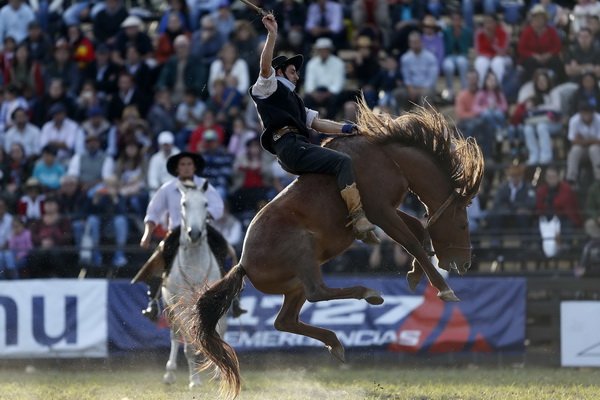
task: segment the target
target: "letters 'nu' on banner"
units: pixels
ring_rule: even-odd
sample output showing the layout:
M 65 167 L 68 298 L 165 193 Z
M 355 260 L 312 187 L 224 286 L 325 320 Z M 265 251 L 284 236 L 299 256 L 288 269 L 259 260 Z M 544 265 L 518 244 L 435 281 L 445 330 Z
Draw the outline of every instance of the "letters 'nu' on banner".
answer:
M 299 317 L 303 322 L 334 330 L 346 348 L 367 348 L 380 351 L 425 354 L 453 352 L 524 352 L 526 280 L 510 278 L 452 278 L 448 281 L 462 301 L 457 303 L 444 303 L 437 298 L 436 291 L 423 282 L 413 295 L 402 278 L 336 278 L 326 280 L 330 287 L 367 286 L 382 291 L 385 301 L 382 306 L 370 306 L 363 300 L 342 300 L 305 304 Z M 139 311 L 146 306 L 146 287 L 142 284 L 131 285 L 124 281 L 84 280 L 55 280 L 0 282 L 0 357 L 101 357 L 145 350 L 166 349 L 170 346 L 168 326 L 163 318 L 157 326 L 144 318 Z M 229 325 L 225 338 L 238 352 L 280 349 L 320 347 L 321 343 L 302 336 L 276 331 L 272 325 L 283 300 L 282 296 L 263 295 L 248 284 L 241 297 L 242 306 L 249 311 L 238 319 L 228 318 Z

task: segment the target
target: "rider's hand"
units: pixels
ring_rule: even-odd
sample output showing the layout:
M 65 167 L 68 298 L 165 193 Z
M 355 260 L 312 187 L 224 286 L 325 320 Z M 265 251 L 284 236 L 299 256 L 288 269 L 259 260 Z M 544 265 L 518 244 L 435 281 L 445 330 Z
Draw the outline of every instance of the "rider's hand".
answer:
M 269 33 L 276 34 L 278 29 L 278 27 L 277 23 L 273 14 L 268 14 L 268 15 L 262 18 L 262 21 Z
M 150 247 L 151 239 L 151 235 L 149 232 L 145 232 L 140 242 L 140 247 L 147 249 Z

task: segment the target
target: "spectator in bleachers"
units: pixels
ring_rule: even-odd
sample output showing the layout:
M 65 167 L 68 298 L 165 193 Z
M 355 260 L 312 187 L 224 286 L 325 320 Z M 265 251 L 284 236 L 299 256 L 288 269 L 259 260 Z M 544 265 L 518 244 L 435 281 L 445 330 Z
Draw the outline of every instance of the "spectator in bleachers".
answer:
M 507 180 L 499 186 L 494 197 L 492 207 L 490 207 L 488 217 L 489 227 L 494 234 L 498 234 L 504 229 L 515 226 L 522 234 L 531 227 L 532 217 L 535 210 L 536 198 L 535 191 L 529 182 L 524 180 L 525 167 L 518 165 L 513 165 L 506 170 Z M 495 247 L 500 245 L 501 241 L 498 237 L 494 237 L 490 242 L 491 246 Z
M 213 19 L 213 14 L 217 9 L 220 0 L 187 0 L 187 4 L 190 11 L 191 30 L 195 31 L 200 27 L 201 29 L 204 25 L 202 20 L 205 16 L 210 15 Z M 260 4 L 254 3 L 260 7 Z M 254 13 L 254 17 L 256 16 Z
M 307 108 L 316 110 L 320 108 L 326 108 L 326 113 L 325 118 L 334 119 L 340 104 L 340 97 L 342 94 L 346 80 L 346 67 L 344 61 L 333 53 L 334 45 L 331 39 L 327 37 L 321 37 L 315 42 L 314 49 L 316 54 L 307 61 L 306 66 L 306 71 L 304 79 L 304 88 L 305 94 L 304 101 Z
M 218 33 L 225 37 L 230 38 L 235 29 L 236 20 L 231 10 L 229 0 L 219 0 L 217 10 L 213 14 L 216 24 Z
M 42 217 L 43 209 L 43 204 L 46 198 L 46 197 L 42 192 L 42 188 L 38 179 L 33 177 L 29 177 L 23 186 L 23 190 L 24 194 L 22 195 L 17 203 L 17 215 L 25 218 L 30 221 L 34 220 L 38 220 Z
M 376 103 L 376 98 L 377 94 L 370 84 L 374 77 L 378 76 L 381 70 L 381 68 L 378 57 L 378 48 L 370 37 L 364 35 L 358 37 L 355 42 L 356 50 L 355 56 L 352 62 L 352 68 L 354 75 L 358 82 L 358 88 L 367 93 L 372 93 L 370 100 L 371 109 Z
M 75 118 L 77 111 L 77 107 L 73 98 L 66 93 L 64 84 L 61 79 L 53 79 L 49 83 L 47 81 L 48 89 L 43 96 L 35 101 L 32 108 L 32 122 L 39 127 L 41 127 L 52 117 L 50 110 L 54 105 L 61 104 L 69 118 Z
M 62 15 L 62 21 L 61 28 L 66 25 L 67 26 L 74 24 L 79 24 L 87 20 L 91 20 L 93 21 L 100 12 L 105 9 L 106 5 L 104 1 L 86 0 L 75 0 L 71 1 L 63 0 L 59 0 L 60 4 L 53 0 L 50 8 L 55 10 Z M 66 10 L 62 11 L 66 6 Z
M 212 95 L 211 96 L 207 103 L 207 107 L 215 112 L 217 121 L 220 124 L 228 128 L 234 118 L 240 115 L 243 97 L 236 87 L 237 80 L 231 75 L 226 78 L 217 78 L 213 83 Z
M 202 121 L 203 115 L 206 109 L 206 103 L 199 99 L 195 90 L 189 88 L 184 92 L 183 101 L 177 106 L 176 113 L 176 120 L 178 127 L 175 142 L 178 148 L 187 148 L 191 134 Z
M 426 13 L 426 5 L 424 1 L 406 0 L 402 0 L 390 5 L 390 12 L 392 29 L 390 46 L 388 50 L 393 54 L 397 54 L 400 56 L 408 50 L 408 35 L 412 32 L 418 30 L 419 23 L 422 21 Z
M 214 82 L 219 78 L 227 80 L 228 78 L 232 77 L 236 79 L 236 87 L 239 93 L 246 93 L 250 85 L 248 67 L 247 62 L 239 57 L 236 49 L 232 43 L 229 42 L 224 44 L 220 51 L 217 59 L 211 63 L 209 71 L 208 84 L 209 95 L 214 94 Z
M 236 48 L 240 59 L 246 60 L 248 67 L 249 75 L 252 79 L 258 75 L 258 70 L 255 66 L 258 62 L 260 54 L 257 50 L 260 41 L 255 30 L 249 21 L 238 20 L 236 23 L 236 29 L 232 34 L 230 42 Z M 277 4 L 284 4 L 281 2 Z
M 137 48 L 133 43 L 129 43 L 126 47 L 124 63 L 122 70 L 133 77 L 136 88 L 142 92 L 147 96 L 151 98 L 153 94 L 153 89 L 155 81 L 155 75 L 146 62 L 142 58 Z
M 66 86 L 66 94 L 74 98 L 79 92 L 82 81 L 81 83 L 81 72 L 78 67 L 71 58 L 70 50 L 66 39 L 62 38 L 55 43 L 53 58 L 44 68 L 44 82 L 49 88 L 49 84 L 55 79 L 60 79 Z
M 116 133 L 114 127 L 107 121 L 103 108 L 99 106 L 93 106 L 87 110 L 86 117 L 81 126 L 85 137 L 92 135 L 100 138 L 100 148 L 112 155 L 116 154 L 116 145 Z
M 17 143 L 21 145 L 27 158 L 32 158 L 37 157 L 40 153 L 40 129 L 34 125 L 30 123 L 27 110 L 21 107 L 19 107 L 12 112 L 13 126 L 7 130 L 4 139 L 4 150 L 8 153 L 14 144 Z
M 588 235 L 593 239 L 600 239 L 600 175 L 597 169 L 594 170 L 595 179 L 589 188 L 586 199 L 585 216 L 584 228 L 587 235 Z
M 23 43 L 16 48 L 15 55 L 8 67 L 4 69 L 3 77 L 5 86 L 7 85 L 14 86 L 19 89 L 25 99 L 30 99 L 42 96 L 44 91 L 44 84 L 42 66 L 39 62 L 32 59 L 29 53 L 29 49 L 27 45 Z
M 102 102 L 97 93 L 94 82 L 90 81 L 85 81 L 82 86 L 82 88 L 76 100 L 77 110 L 76 118 L 75 119 L 79 122 L 84 120 L 87 116 L 88 112 L 92 109 L 97 107 L 101 107 Z
M 104 152 L 100 148 L 100 137 L 93 135 L 88 135 L 85 139 L 85 152 L 73 155 L 69 163 L 67 171 L 67 175 L 76 177 L 80 183 L 80 191 L 86 192 L 106 179 L 114 174 L 114 161 L 112 157 Z
M 174 40 L 175 54 L 163 65 L 157 84 L 157 88 L 166 87 L 171 91 L 173 104 L 178 104 L 183 100 L 186 89 L 192 90 L 198 94 L 203 90 L 207 82 L 208 67 L 203 64 L 200 58 L 190 52 L 190 39 L 184 35 L 180 35 Z
M 399 111 L 399 104 L 402 100 L 403 92 L 403 88 L 402 75 L 398 65 L 398 60 L 393 54 L 386 54 L 382 63 L 381 71 L 373 77 L 369 84 L 363 89 L 365 98 L 371 107 L 377 105 L 390 114 L 397 115 Z
M 484 14 L 495 15 L 501 0 L 462 0 L 462 12 L 466 23 L 469 28 L 473 28 L 474 24 L 473 17 L 476 10 L 474 6 L 478 3 L 481 3 L 481 7 Z
M 12 36 L 6 35 L 2 43 L 2 47 L 0 53 L 0 70 L 3 70 L 7 68 L 12 60 L 16 47 L 16 41 Z
M 586 28 L 589 29 L 592 34 L 594 46 L 599 49 L 600 45 L 600 17 L 595 15 L 591 15 L 593 16 L 588 16 L 587 20 L 587 24 Z
M 456 11 L 451 14 L 451 22 L 443 31 L 445 57 L 442 64 L 442 68 L 446 79 L 446 85 L 448 92 L 448 99 L 454 99 L 454 76 L 457 72 L 460 78 L 462 90 L 467 87 L 467 71 L 469 67 L 469 50 L 473 44 L 473 35 L 472 30 L 465 25 L 464 20 L 460 12 Z
M 559 58 L 562 48 L 562 42 L 555 28 L 549 24 L 549 17 L 543 5 L 540 4 L 533 7 L 529 12 L 530 24 L 522 30 L 517 47 L 519 58 L 518 64 L 523 67 L 522 81 L 527 81 L 533 74 L 536 70 L 541 68 L 549 70 L 551 76 L 555 82 L 562 82 L 564 75 L 563 61 Z
M 123 5 L 121 0 L 105 0 L 106 7 L 93 17 L 92 16 L 93 28 L 93 35 L 96 43 L 98 44 L 103 43 L 109 46 L 114 46 L 122 24 L 128 16 L 128 12 Z
M 174 14 L 178 17 L 182 27 L 184 31 L 191 31 L 190 16 L 188 6 L 185 0 L 170 0 L 166 2 L 167 4 L 167 10 L 163 14 L 160 19 L 157 31 L 160 36 L 167 31 L 169 24 L 170 15 Z
M 128 48 L 132 45 L 137 49 L 142 61 L 147 61 L 152 57 L 154 50 L 150 37 L 143 29 L 143 23 L 141 19 L 134 15 L 130 15 L 125 19 L 121 25 L 122 30 L 117 34 L 111 55 L 112 61 L 118 65 L 125 65 L 126 61 Z
M 148 193 L 146 185 L 146 178 L 148 174 L 148 163 L 144 153 L 142 153 L 142 147 L 137 141 L 129 141 L 122 152 L 117 161 L 115 168 L 116 176 L 119 180 L 119 193 L 124 199 L 128 212 L 134 213 L 137 216 L 141 216 L 145 213 L 148 202 Z
M 561 108 L 559 95 L 557 91 L 553 91 L 553 86 L 552 81 L 548 73 L 542 70 L 537 70 L 533 77 L 534 93 L 526 102 L 526 108 L 527 112 L 524 121 L 524 129 L 525 141 L 529 154 L 527 165 L 547 164 L 551 162 L 553 157 L 551 136 L 560 134 L 562 130 L 562 125 L 560 122 L 560 112 Z
M 73 221 L 73 230 L 76 234 L 75 237 L 78 241 L 83 233 L 83 223 L 80 219 L 83 217 L 80 215 L 85 197 L 85 193 L 80 190 L 79 182 L 77 177 L 69 175 L 64 175 L 61 180 L 59 189 L 55 196 L 51 196 L 49 199 L 55 198 L 58 202 L 61 214 Z M 75 222 L 79 220 L 79 224 Z
M 386 0 L 353 0 L 351 5 L 352 21 L 359 36 L 367 36 L 374 40 L 377 48 L 388 48 L 390 40 L 390 27 L 391 29 L 390 6 Z M 279 21 L 281 19 L 276 15 Z
M 242 224 L 240 220 L 230 213 L 229 205 L 226 201 L 224 206 L 223 215 L 218 219 L 211 222 L 211 224 L 215 229 L 221 233 L 228 243 L 232 245 L 238 252 L 241 248 L 243 237 Z
M 503 140 L 506 135 L 508 103 L 499 83 L 493 71 L 489 70 L 485 77 L 483 86 L 477 92 L 473 101 L 473 111 L 481 118 L 483 123 L 481 135 L 486 135 L 483 142 L 486 146 L 485 151 L 489 157 L 493 148 L 494 138 L 499 138 Z
M 493 155 L 494 132 L 486 126 L 483 119 L 476 110 L 475 103 L 476 96 L 478 92 L 478 86 L 479 78 L 476 70 L 472 70 L 466 73 L 467 84 L 466 88 L 460 91 L 455 100 L 455 106 L 457 122 L 457 126 L 465 137 L 474 137 L 479 145 L 486 162 L 492 159 Z
M 52 53 L 52 42 L 50 38 L 42 29 L 38 21 L 31 21 L 28 26 L 28 34 L 22 43 L 28 47 L 31 59 L 40 63 L 44 63 L 45 64 L 50 61 Z
M 29 5 L 22 0 L 9 0 L 7 4 L 0 9 L 0 42 L 4 42 L 5 37 L 9 35 L 14 38 L 15 43 L 19 43 L 27 37 L 29 23 L 35 20 L 35 14 Z
M 562 37 L 564 35 L 560 32 L 568 30 L 569 18 L 569 14 L 570 10 L 557 4 L 552 0 L 539 0 L 539 4 L 544 7 L 544 9 L 548 15 L 548 23 L 558 29 L 559 33 Z M 535 1 L 532 1 L 532 9 L 536 6 Z
M 544 177 L 544 182 L 536 188 L 536 214 L 540 216 L 544 216 L 549 219 L 556 215 L 560 220 L 560 233 L 563 238 L 562 243 L 571 243 L 575 228 L 580 228 L 583 224 L 583 218 L 579 202 L 575 193 L 569 183 L 560 179 L 559 171 L 553 167 L 548 167 L 545 172 Z
M 124 144 L 134 139 L 144 147 L 144 152 L 148 152 L 153 144 L 149 126 L 146 120 L 142 118 L 138 108 L 134 105 L 130 105 L 124 108 L 118 127 L 117 125 L 117 148 L 122 150 Z
M 200 80 L 204 85 L 208 80 L 209 69 L 211 65 L 217 58 L 221 49 L 228 39 L 217 32 L 215 18 L 211 15 L 205 15 L 201 21 L 201 28 L 192 33 L 191 48 L 191 54 L 200 60 L 201 75 Z M 205 91 L 201 92 L 204 87 L 200 87 L 198 93 L 203 95 L 203 99 L 209 94 Z
M 94 53 L 94 47 L 91 41 L 83 33 L 79 24 L 73 24 L 67 26 L 67 35 L 68 45 L 71 51 L 72 59 L 76 64 L 80 70 L 84 70 L 88 63 L 94 60 L 95 56 Z
M 145 91 L 140 89 L 131 75 L 123 72 L 118 79 L 118 92 L 113 95 L 108 103 L 107 112 L 107 119 L 112 123 L 116 123 L 121 117 L 126 107 L 131 106 L 135 106 L 141 115 L 146 115 L 151 102 L 151 99 Z
M 476 31 L 475 36 L 475 45 L 476 57 L 474 61 L 474 66 L 478 73 L 480 78 L 480 86 L 483 86 L 483 80 L 490 68 L 495 74 L 499 82 L 503 81 L 505 72 L 512 64 L 512 60 L 508 54 L 509 36 L 507 32 L 499 22 L 495 14 L 485 14 L 483 21 L 483 26 Z
M 62 103 L 57 103 L 52 106 L 48 112 L 52 120 L 45 123 L 41 129 L 40 140 L 40 146 L 42 147 L 48 144 L 52 144 L 59 149 L 58 156 L 59 163 L 67 163 L 72 154 L 79 149 L 83 134 L 79 125 L 74 121 L 67 117 L 67 111 L 65 107 Z
M 4 91 L 4 98 L 0 107 L 0 131 L 5 131 L 9 129 L 13 126 L 14 122 L 12 117 L 15 110 L 19 108 L 28 109 L 29 105 L 26 99 L 22 97 L 21 92 L 17 86 L 9 85 Z
M 96 249 L 101 242 L 101 238 L 106 236 L 110 231 L 114 239 L 116 247 L 112 260 L 113 267 L 121 267 L 127 264 L 127 259 L 125 256 L 124 249 L 127 242 L 129 224 L 127 218 L 127 212 L 126 203 L 124 197 L 119 194 L 119 181 L 113 174 L 90 189 L 83 207 L 83 215 L 87 215 L 86 224 L 91 236 L 93 245 Z M 102 265 L 102 258 L 100 252 L 95 251 L 91 261 L 95 265 Z
M 169 60 L 169 58 L 175 54 L 175 49 L 174 42 L 178 36 L 183 35 L 191 39 L 191 33 L 186 29 L 184 24 L 183 24 L 179 13 L 172 11 L 168 16 L 168 22 L 166 30 L 159 35 L 156 47 L 156 60 L 160 66 Z M 174 0 L 179 1 L 181 0 Z
M 438 62 L 438 66 L 441 70 L 445 55 L 444 40 L 442 34 L 440 33 L 441 27 L 433 15 L 426 15 L 421 23 L 422 37 L 422 43 L 423 49 L 427 50 L 435 56 Z
M 165 183 L 173 179 L 172 175 L 167 171 L 166 164 L 167 159 L 173 155 L 177 154 L 181 151 L 178 147 L 174 146 L 175 140 L 174 135 L 170 132 L 167 131 L 159 133 L 157 141 L 159 146 L 159 150 L 151 156 L 148 167 L 147 182 L 151 196 L 160 187 Z
M 190 136 L 188 147 L 191 152 L 197 153 L 202 151 L 202 147 L 205 140 L 204 136 L 206 132 L 211 131 L 217 135 L 218 146 L 225 143 L 225 132 L 224 127 L 217 123 L 215 112 L 208 108 L 204 113 L 201 124 L 194 130 Z
M 4 193 L 8 200 L 16 202 L 22 190 L 22 186 L 31 175 L 32 171 L 32 163 L 31 159 L 26 158 L 23 148 L 19 143 L 13 143 L 2 167 L 2 174 L 5 182 Z
M 590 71 L 591 72 L 586 72 L 581 76 L 581 80 L 579 86 L 570 98 L 568 102 L 569 117 L 573 115 L 578 111 L 577 106 L 582 102 L 586 102 L 592 105 L 598 113 L 600 111 L 600 88 L 598 85 L 598 79 L 594 73 Z
M 572 24 L 573 30 L 575 33 L 579 32 L 582 28 L 586 27 L 587 21 L 588 16 L 593 15 L 600 16 L 600 3 L 596 0 L 578 0 L 576 5 L 574 6 L 572 14 L 574 18 Z
M 2 279 L 2 272 L 4 275 L 3 279 L 16 279 L 23 277 L 21 270 L 27 267 L 28 261 L 27 257 L 33 246 L 31 231 L 27 229 L 23 218 L 13 218 L 11 226 L 12 228 L 12 232 L 8 242 L 8 248 L 4 253 L 4 258 L 5 266 L 4 271 L 0 272 L 0 279 Z M 2 260 L 0 260 L 0 268 L 2 264 Z
M 578 82 L 582 74 L 586 72 L 592 72 L 596 74 L 596 76 L 600 76 L 600 49 L 594 46 L 593 37 L 590 30 L 586 28 L 584 28 L 577 33 L 576 40 L 570 48 L 565 61 L 565 71 L 568 78 L 573 82 Z
M 14 218 L 12 214 L 8 210 L 7 204 L 4 198 L 0 197 L 0 249 L 5 249 L 10 239 L 12 231 L 12 222 Z
M 567 159 L 567 165 L 566 180 L 572 184 L 577 185 L 579 174 L 582 161 L 588 159 L 590 160 L 596 176 L 600 176 L 600 115 L 592 104 L 584 101 L 579 103 L 578 108 L 578 112 L 570 118 L 568 128 L 568 138 L 571 144 Z
M 330 0 L 317 0 L 308 6 L 306 17 L 305 28 L 306 38 L 309 43 L 313 43 L 320 38 L 326 38 L 330 39 L 336 48 L 341 48 L 345 42 L 344 36 L 345 32 L 343 20 L 344 16 L 343 7 L 340 3 Z
M 52 145 L 46 145 L 42 150 L 42 154 L 40 159 L 36 163 L 33 170 L 32 176 L 38 180 L 44 192 L 49 192 L 58 190 L 60 188 L 62 177 L 66 174 L 66 168 L 56 160 L 58 149 Z
M 279 34 L 278 38 L 281 42 L 277 44 L 285 51 L 290 51 L 294 53 L 303 53 L 302 45 L 304 40 L 304 24 L 306 20 L 306 8 L 304 3 L 293 0 L 283 0 L 275 3 L 274 14 L 278 22 L 279 28 Z M 249 26 L 256 37 L 256 31 L 250 22 L 239 20 L 240 28 L 244 25 Z M 244 52 L 240 50 L 240 56 L 246 59 Z M 259 74 L 252 74 L 253 79 Z M 253 49 L 256 52 L 256 43 Z M 239 35 L 244 36 L 240 30 Z M 253 63 L 249 61 L 251 67 Z
M 177 127 L 175 116 L 175 108 L 172 103 L 171 94 L 168 88 L 162 87 L 156 91 L 154 102 L 149 111 L 146 117 L 150 130 L 153 143 L 155 142 L 157 136 L 163 131 L 176 131 Z
M 244 121 L 242 117 L 238 117 L 233 121 L 232 128 L 232 133 L 228 143 L 227 152 L 236 158 L 241 156 L 246 153 L 246 143 L 251 139 L 258 136 L 256 132 L 247 128 Z
M 84 79 L 94 82 L 98 95 L 102 100 L 106 101 L 107 97 L 117 92 L 118 88 L 117 84 L 119 72 L 119 68 L 110 60 L 110 51 L 107 45 L 103 44 L 99 44 L 95 50 L 95 59 L 88 64 L 83 72 Z
M 410 103 L 414 103 L 423 106 L 425 98 L 433 99 L 436 94 L 436 90 L 435 86 L 439 75 L 439 65 L 434 55 L 423 48 L 422 43 L 421 34 L 416 31 L 409 34 L 409 46 L 410 50 L 403 55 L 400 60 L 400 68 L 404 81 L 405 87 L 401 96 L 402 100 L 400 102 L 399 107 L 402 111 L 410 108 Z
M 230 189 L 231 197 L 231 211 L 235 214 L 242 213 L 255 210 L 259 202 L 268 200 L 268 192 L 272 184 L 272 162 L 273 158 L 268 152 L 263 151 L 258 137 L 253 137 L 245 142 L 246 151 L 240 155 L 236 155 L 233 167 L 233 177 Z
M 205 161 L 205 167 L 202 173 L 218 192 L 222 199 L 226 199 L 231 184 L 233 169 L 233 162 L 232 158 L 225 150 L 219 139 L 217 132 L 213 129 L 209 129 L 204 132 L 201 143 L 199 143 L 197 152 L 201 153 Z

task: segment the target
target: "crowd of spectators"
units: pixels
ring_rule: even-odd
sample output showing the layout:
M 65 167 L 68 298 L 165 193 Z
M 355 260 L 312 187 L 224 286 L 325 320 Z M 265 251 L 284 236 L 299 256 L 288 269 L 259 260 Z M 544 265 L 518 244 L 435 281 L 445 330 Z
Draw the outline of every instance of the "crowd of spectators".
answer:
M 0 78 L 2 91 L 0 122 L 0 278 L 69 276 L 63 265 L 127 265 L 127 244 L 137 244 L 145 208 L 154 191 L 172 177 L 166 172 L 166 158 L 184 149 L 204 155 L 205 175 L 227 203 L 225 216 L 215 223 L 238 250 L 249 221 L 260 208 L 293 180 L 259 144 L 260 120 L 246 92 L 258 75 L 259 58 L 266 32 L 258 15 L 240 2 L 169 0 L 164 3 L 115 0 L 31 2 L 11 0 L 0 9 Z M 464 135 L 477 138 L 485 158 L 487 179 L 471 210 L 472 228 L 502 230 L 510 223 L 519 228 L 534 227 L 537 215 L 557 215 L 568 231 L 584 227 L 580 201 L 587 203 L 586 233 L 600 238 L 598 198 L 581 199 L 582 177 L 600 178 L 600 2 L 591 0 L 502 2 L 497 0 L 441 1 L 389 0 L 255 0 L 256 5 L 274 12 L 279 25 L 277 51 L 305 55 L 301 93 L 307 106 L 318 110 L 325 118 L 354 120 L 356 108 L 352 103 L 362 91 L 369 106 L 397 115 L 417 105 L 455 106 L 453 116 Z M 386 245 L 367 254 L 365 263 L 378 270 L 389 264 L 399 270 L 411 262 L 403 251 Z M 509 166 L 506 179 L 495 185 L 493 177 L 499 166 Z M 414 199 L 403 206 L 409 213 L 422 214 L 422 206 Z M 532 185 L 530 170 L 542 166 L 545 178 Z M 111 244 L 111 252 L 100 251 L 106 242 Z M 61 248 L 76 249 L 63 255 Z

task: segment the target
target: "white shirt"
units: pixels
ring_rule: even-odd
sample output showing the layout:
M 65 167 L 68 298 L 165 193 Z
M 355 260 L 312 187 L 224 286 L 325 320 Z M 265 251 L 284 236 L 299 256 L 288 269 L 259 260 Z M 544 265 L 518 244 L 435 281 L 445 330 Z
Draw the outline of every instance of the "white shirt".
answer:
M 43 148 L 47 144 L 51 142 L 63 142 L 71 152 L 74 152 L 78 146 L 78 142 L 82 140 L 79 136 L 83 136 L 81 130 L 78 124 L 74 121 L 68 118 L 65 118 L 60 129 L 57 128 L 53 120 L 51 120 L 45 123 L 42 128 L 40 138 L 40 148 Z M 61 149 L 58 153 L 59 160 L 70 156 L 69 152 Z
M 3 43 L 5 37 L 9 35 L 14 38 L 17 44 L 24 40 L 28 35 L 28 24 L 35 19 L 35 15 L 30 6 L 23 2 L 16 11 L 8 4 L 4 6 L 0 9 L 0 43 Z
M 40 154 L 40 129 L 36 126 L 30 123 L 27 123 L 23 131 L 19 130 L 16 125 L 10 128 L 6 133 L 4 144 L 5 150 L 8 154 L 13 144 L 17 143 L 23 146 L 25 153 L 27 157 Z
M 284 78 L 275 76 L 275 70 L 271 67 L 271 74 L 268 78 L 264 78 L 259 74 L 258 78 L 255 84 L 253 85 L 251 90 L 253 95 L 261 99 L 265 99 L 271 95 L 276 91 L 278 81 L 282 82 L 286 87 L 292 91 L 295 90 L 295 86 L 288 80 Z M 319 115 L 317 111 L 305 107 L 306 115 L 306 126 L 310 128 L 315 118 Z
M 312 57 L 308 62 L 306 66 L 305 82 L 304 87 L 306 93 L 310 93 L 319 87 L 326 87 L 328 91 L 334 94 L 339 94 L 344 88 L 346 76 L 346 68 L 342 59 L 332 54 L 330 54 L 325 61 L 319 56 Z
M 580 113 L 577 113 L 571 117 L 569 121 L 568 134 L 568 139 L 571 141 L 575 140 L 577 134 L 579 134 L 582 138 L 587 139 L 595 138 L 600 140 L 600 114 L 595 112 L 591 125 L 586 125 L 581 118 Z
M 154 192 L 164 184 L 174 178 L 167 170 L 166 164 L 168 158 L 180 152 L 180 151 L 177 147 L 173 146 L 170 154 L 167 157 L 161 149 L 158 152 L 151 156 L 149 163 L 147 177 L 149 189 Z
M 102 179 L 104 180 L 114 175 L 115 166 L 114 165 L 114 159 L 110 155 L 106 154 L 106 156 L 102 165 L 101 174 Z M 81 166 L 81 154 L 74 154 L 69 163 L 67 171 L 67 175 L 70 175 L 78 177 L 80 176 Z M 97 156 L 100 157 L 103 155 L 103 152 L 99 150 Z
M 181 194 L 177 187 L 179 179 L 175 178 L 170 181 L 162 185 L 156 192 L 149 203 L 144 221 L 143 223 L 152 222 L 158 225 L 165 213 L 167 213 L 169 221 L 167 229 L 171 230 L 181 225 Z M 218 219 L 222 217 L 224 208 L 224 203 L 216 189 L 210 183 L 205 193 L 208 203 L 208 212 L 213 219 Z M 202 186 L 206 182 L 205 178 L 194 176 L 194 182 L 198 187 Z
M 0 247 L 4 247 L 8 242 L 11 236 L 12 232 L 12 226 L 13 216 L 6 211 L 0 219 Z
M 248 66 L 245 60 L 238 58 L 233 65 L 229 75 L 234 76 L 237 80 L 237 89 L 240 94 L 245 95 L 249 87 L 250 80 L 249 75 Z M 224 71 L 223 62 L 219 59 L 217 59 L 211 63 L 209 71 L 208 84 L 209 94 L 214 95 L 214 81 L 219 78 L 223 79 L 226 77 Z

